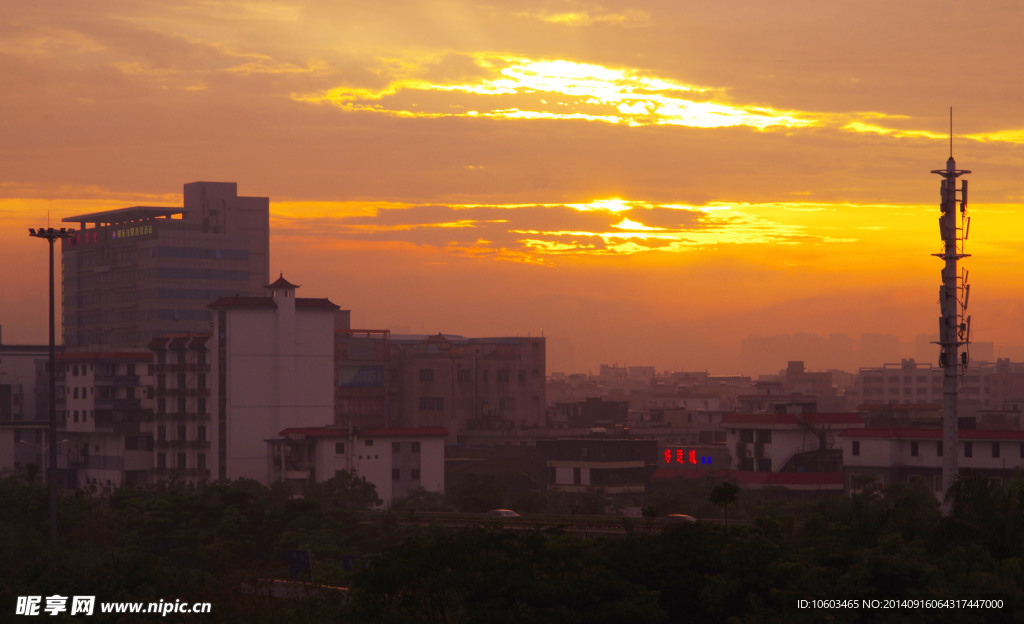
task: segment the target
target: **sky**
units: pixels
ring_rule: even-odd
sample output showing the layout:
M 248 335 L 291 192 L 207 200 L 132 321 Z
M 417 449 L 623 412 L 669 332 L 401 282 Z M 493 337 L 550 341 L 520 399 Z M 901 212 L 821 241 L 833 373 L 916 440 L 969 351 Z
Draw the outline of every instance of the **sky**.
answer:
M 549 371 L 595 371 L 600 363 L 746 373 L 739 343 L 748 335 L 889 333 L 906 340 L 937 331 L 939 274 L 938 175 L 950 153 L 950 108 L 953 112 L 953 155 L 969 171 L 971 230 L 967 244 L 973 336 L 1007 355 L 1024 342 L 1023 212 L 1024 81 L 1020 77 L 1024 4 L 1011 0 L 958 3 L 935 1 L 688 0 L 471 2 L 467 0 L 153 1 L 5 0 L 0 9 L 0 248 L 0 322 L 5 343 L 45 343 L 46 251 L 25 229 L 86 212 L 138 205 L 180 206 L 184 182 L 237 181 L 240 195 L 271 197 L 271 271 L 302 285 L 301 296 L 327 297 L 352 312 L 353 326 L 469 336 L 547 336 Z M 778 368 L 799 354 L 779 354 Z

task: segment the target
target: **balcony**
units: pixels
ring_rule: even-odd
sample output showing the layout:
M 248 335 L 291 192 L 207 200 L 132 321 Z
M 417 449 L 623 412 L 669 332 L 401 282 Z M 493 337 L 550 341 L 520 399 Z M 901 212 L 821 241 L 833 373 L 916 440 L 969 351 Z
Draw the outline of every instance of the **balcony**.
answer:
M 133 411 L 141 409 L 141 399 L 110 398 L 106 397 L 96 397 L 94 400 L 94 406 L 96 410 L 117 411 Z
M 187 397 L 203 397 L 208 398 L 211 392 L 210 388 L 184 388 L 176 387 L 172 388 L 166 387 L 159 387 L 154 390 L 157 397 L 170 397 L 175 398 L 184 396 Z

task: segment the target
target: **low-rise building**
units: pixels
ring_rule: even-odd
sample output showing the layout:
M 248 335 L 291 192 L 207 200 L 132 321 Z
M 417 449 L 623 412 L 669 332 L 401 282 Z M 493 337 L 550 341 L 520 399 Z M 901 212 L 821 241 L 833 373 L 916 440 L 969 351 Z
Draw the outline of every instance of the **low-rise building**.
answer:
M 276 438 L 267 441 L 270 477 L 272 481 L 283 481 L 298 489 L 308 481 L 323 482 L 347 470 L 363 477 L 375 486 L 379 497 L 388 505 L 420 488 L 433 492 L 444 492 L 444 452 L 447 433 L 443 428 L 378 428 L 310 427 L 283 429 Z
M 838 441 L 844 457 L 843 471 L 845 488 L 849 492 L 857 492 L 866 489 L 883 488 L 896 483 L 922 482 L 941 500 L 945 494 L 942 489 L 943 441 L 941 428 L 926 428 L 871 427 L 846 430 L 840 434 Z M 957 453 L 960 471 L 970 470 L 993 479 L 1009 479 L 1024 463 L 1024 431 L 961 429 L 958 433 Z
M 843 491 L 843 451 L 836 439 L 841 432 L 864 426 L 863 419 L 857 414 L 775 413 L 771 414 L 731 414 L 724 417 L 722 423 L 727 432 L 727 446 L 733 454 L 732 475 L 743 485 L 779 485 L 794 489 L 832 490 Z
M 658 442 L 652 439 L 613 439 L 583 438 L 579 439 L 562 439 L 537 441 L 538 458 L 545 465 L 548 474 L 546 486 L 550 491 L 577 492 L 595 489 L 608 495 L 642 494 L 657 464 Z

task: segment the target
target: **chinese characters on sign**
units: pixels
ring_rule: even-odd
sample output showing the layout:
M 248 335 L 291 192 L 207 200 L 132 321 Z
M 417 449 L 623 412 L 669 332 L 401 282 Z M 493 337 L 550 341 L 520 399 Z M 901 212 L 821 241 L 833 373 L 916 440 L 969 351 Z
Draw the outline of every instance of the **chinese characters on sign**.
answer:
M 664 449 L 663 456 L 665 464 L 674 465 L 712 465 L 712 458 L 709 456 L 697 456 L 697 451 L 693 449 L 675 448 Z

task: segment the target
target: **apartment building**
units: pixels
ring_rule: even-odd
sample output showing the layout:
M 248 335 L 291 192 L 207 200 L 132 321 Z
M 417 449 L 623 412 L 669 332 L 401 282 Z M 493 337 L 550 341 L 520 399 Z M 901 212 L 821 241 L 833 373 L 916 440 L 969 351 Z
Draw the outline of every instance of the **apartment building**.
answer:
M 545 338 L 526 337 L 468 338 L 439 334 L 430 336 L 391 336 L 389 367 L 394 399 L 389 412 L 390 421 L 405 427 L 443 427 L 449 431 L 449 441 L 456 441 L 459 432 L 472 429 L 511 430 L 539 428 L 545 426 L 546 406 Z
M 57 354 L 58 459 L 57 469 L 63 473 L 62 483 L 95 493 L 108 494 L 120 486 L 150 483 L 150 470 L 153 466 L 153 396 L 150 366 L 153 354 L 146 352 L 73 352 Z
M 929 363 L 919 363 L 912 359 L 904 359 L 898 364 L 888 364 L 878 367 L 860 369 L 860 404 L 866 406 L 885 404 L 941 404 L 943 399 L 942 368 Z M 1019 411 L 1024 405 L 1024 365 L 1000 358 L 995 363 L 981 362 L 971 364 L 960 378 L 959 403 L 961 416 L 974 416 L 986 410 L 1004 410 Z
M 213 430 L 211 394 L 212 381 L 209 349 L 210 333 L 159 337 L 154 339 L 148 344 L 153 356 L 154 407 L 152 448 L 153 458 L 151 475 L 154 481 L 172 480 L 181 482 L 200 483 L 211 480 L 214 454 L 211 444 Z
M 267 442 L 271 481 L 284 481 L 297 489 L 309 481 L 323 482 L 345 471 L 353 471 L 375 486 L 378 495 L 387 506 L 419 488 L 434 492 L 443 492 L 446 431 L 442 428 L 425 427 L 417 428 L 299 427 L 282 430 L 276 438 Z
M 265 484 L 270 481 L 266 441 L 277 437 L 280 431 L 291 428 L 327 426 L 333 424 L 335 416 L 335 354 L 334 337 L 339 307 L 326 298 L 296 298 L 296 285 L 282 277 L 265 287 L 271 295 L 260 297 L 223 297 L 208 305 L 214 313 L 213 339 L 209 342 L 211 374 L 211 425 L 207 433 L 215 460 L 211 467 L 213 479 L 251 478 Z

